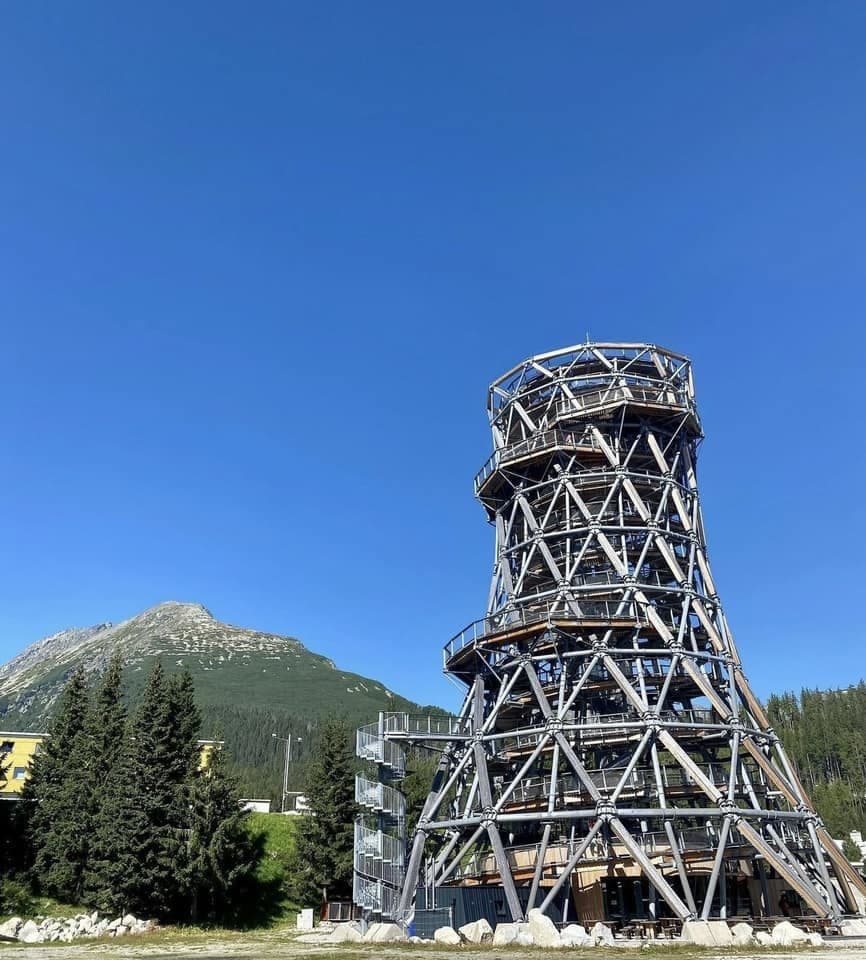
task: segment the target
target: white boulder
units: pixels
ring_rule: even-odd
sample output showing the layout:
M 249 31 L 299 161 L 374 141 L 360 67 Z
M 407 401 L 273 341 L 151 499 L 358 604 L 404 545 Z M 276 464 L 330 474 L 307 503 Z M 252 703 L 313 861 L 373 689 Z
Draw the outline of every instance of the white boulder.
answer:
M 819 933 L 815 932 L 807 933 L 807 938 L 810 945 L 814 947 L 819 947 L 824 946 L 825 942 L 823 936 Z
M 25 943 L 33 943 L 42 942 L 44 938 L 44 934 L 40 930 L 36 923 L 32 920 L 28 920 L 23 924 L 18 932 L 18 941 Z
M 505 946 L 517 942 L 520 931 L 522 925 L 518 923 L 507 922 L 497 924 L 493 936 L 492 944 L 496 946 Z
M 556 948 L 562 946 L 561 938 L 559 932 L 551 919 L 544 914 L 538 909 L 531 909 L 528 914 L 528 931 L 531 935 L 534 945 L 547 948 Z
M 692 920 L 683 922 L 682 935 L 682 942 L 689 943 L 701 946 L 732 946 L 734 942 L 733 934 L 725 921 L 719 920 Z
M 21 917 L 12 917 L 0 925 L 0 937 L 13 939 L 17 937 L 18 933 L 24 922 Z
M 452 946 L 458 945 L 462 942 L 459 934 L 451 926 L 445 926 L 437 929 L 434 933 L 434 942 L 445 945 Z
M 742 946 L 751 945 L 754 941 L 754 931 L 751 925 L 745 922 L 738 922 L 731 927 L 731 933 L 733 937 L 733 943 L 737 946 Z
M 593 926 L 589 932 L 589 936 L 595 945 L 606 946 L 615 946 L 614 936 L 612 930 L 602 922 L 598 921 Z
M 762 946 L 770 946 L 774 944 L 772 936 L 767 931 L 757 931 L 755 934 L 755 938 L 758 944 Z
M 368 929 L 363 938 L 363 942 L 385 943 L 406 940 L 407 938 L 405 933 L 399 925 L 392 923 L 374 923 Z
M 850 919 L 842 920 L 839 925 L 839 929 L 842 936 L 866 936 L 866 920 L 857 918 L 859 919 Z
M 594 942 L 582 925 L 578 924 L 569 924 L 561 931 L 560 936 L 562 945 L 566 947 L 576 947 L 591 946 Z
M 363 935 L 356 927 L 349 923 L 342 923 L 337 925 L 328 938 L 330 942 L 336 943 L 353 942 L 359 942 L 363 940 Z
M 463 925 L 457 931 L 465 941 L 474 944 L 479 944 L 490 941 L 493 936 L 493 930 L 488 921 L 484 917 Z
M 784 946 L 790 946 L 795 944 L 808 942 L 808 936 L 805 932 L 788 921 L 784 920 L 777 924 L 772 931 L 772 940 L 775 945 Z

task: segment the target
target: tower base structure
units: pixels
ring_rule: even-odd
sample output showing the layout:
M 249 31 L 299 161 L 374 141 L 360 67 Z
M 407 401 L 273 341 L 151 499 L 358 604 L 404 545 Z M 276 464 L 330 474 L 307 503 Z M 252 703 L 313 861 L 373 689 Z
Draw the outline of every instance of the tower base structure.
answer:
M 415 910 L 448 908 L 464 919 L 519 920 L 535 907 L 559 922 L 675 925 L 688 920 L 809 917 L 831 925 L 861 911 L 866 885 L 827 833 L 747 680 L 709 566 L 696 474 L 700 429 L 689 361 L 648 344 L 589 343 L 528 359 L 491 385 L 489 406 L 494 452 L 475 479 L 475 492 L 495 530 L 496 546 L 487 615 L 456 635 L 445 647 L 445 670 L 467 690 L 457 718 L 386 714 L 358 734 L 358 754 L 377 763 L 380 778 L 359 785 L 358 800 L 366 807 L 356 857 L 356 900 L 371 914 L 407 923 Z M 407 743 L 439 750 L 439 766 L 410 843 L 405 843 L 405 806 L 397 799 Z

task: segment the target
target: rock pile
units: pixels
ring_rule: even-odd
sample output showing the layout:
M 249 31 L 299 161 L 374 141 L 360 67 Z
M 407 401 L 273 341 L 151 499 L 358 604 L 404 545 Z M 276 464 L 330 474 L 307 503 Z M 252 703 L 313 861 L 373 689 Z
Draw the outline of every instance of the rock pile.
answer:
M 702 921 L 686 921 L 683 925 L 682 938 L 683 942 L 704 946 L 748 946 L 757 944 L 763 946 L 784 946 L 801 945 L 822 946 L 825 942 L 819 933 L 807 933 L 786 920 L 777 923 L 771 932 L 759 931 L 755 932 L 750 924 L 741 921 L 729 928 L 725 921 L 714 920 Z
M 399 925 L 392 923 L 371 923 L 363 934 L 361 924 L 356 922 L 336 925 L 323 924 L 313 933 L 299 937 L 298 941 L 321 944 L 355 942 L 378 943 L 405 941 L 416 944 L 434 943 L 444 946 L 458 946 L 462 944 L 502 946 L 513 945 L 538 947 L 544 949 L 591 947 L 595 946 L 639 949 L 648 942 L 637 939 L 616 939 L 611 928 L 598 921 L 589 931 L 577 922 L 560 929 L 538 909 L 529 911 L 526 922 L 499 923 L 494 930 L 485 918 L 465 924 L 456 930 L 449 926 L 437 928 L 432 941 L 407 936 Z M 750 924 L 741 921 L 730 926 L 723 920 L 702 921 L 697 920 L 684 922 L 681 942 L 705 946 L 751 946 L 756 944 L 774 946 L 822 946 L 824 942 L 820 934 L 806 932 L 786 920 L 776 924 L 771 933 L 760 931 L 755 932 Z
M 494 931 L 484 919 L 461 926 L 457 932 L 452 927 L 441 927 L 434 932 L 434 942 L 444 945 L 456 946 L 462 943 L 480 944 L 490 942 L 494 946 L 505 946 L 513 944 L 521 946 L 534 946 L 550 949 L 569 947 L 625 945 L 626 941 L 615 941 L 612 930 L 602 923 L 596 923 L 589 932 L 579 924 L 570 924 L 560 932 L 551 920 L 538 909 L 529 911 L 527 922 L 499 923 Z
M 19 917 L 12 917 L 0 926 L 0 939 L 13 940 L 24 943 L 63 942 L 70 942 L 76 939 L 109 936 L 115 937 L 149 932 L 156 928 L 154 921 L 139 919 L 130 914 L 114 919 L 100 918 L 98 912 L 67 918 L 38 917 L 26 921 Z

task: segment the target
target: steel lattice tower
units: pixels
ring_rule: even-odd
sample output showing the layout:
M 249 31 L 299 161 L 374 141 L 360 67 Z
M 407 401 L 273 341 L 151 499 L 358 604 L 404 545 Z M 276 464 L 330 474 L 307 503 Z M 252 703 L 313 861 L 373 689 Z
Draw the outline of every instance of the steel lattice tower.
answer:
M 475 479 L 475 492 L 495 529 L 496 543 L 487 615 L 450 641 L 445 650 L 445 670 L 468 688 L 459 718 L 433 731 L 403 714 L 380 719 L 379 737 L 387 741 L 442 741 L 442 757 L 389 912 L 406 919 L 419 883 L 434 888 L 473 884 L 500 886 L 512 919 L 521 919 L 532 906 L 547 910 L 571 893 L 579 916 L 598 919 L 599 905 L 624 878 L 644 885 L 656 911 L 678 918 L 774 914 L 780 890 L 793 890 L 806 909 L 829 919 L 856 912 L 863 882 L 828 836 L 747 680 L 710 571 L 696 476 L 697 451 L 702 435 L 688 359 L 648 344 L 588 343 L 533 357 L 494 381 L 488 395 L 494 452 Z

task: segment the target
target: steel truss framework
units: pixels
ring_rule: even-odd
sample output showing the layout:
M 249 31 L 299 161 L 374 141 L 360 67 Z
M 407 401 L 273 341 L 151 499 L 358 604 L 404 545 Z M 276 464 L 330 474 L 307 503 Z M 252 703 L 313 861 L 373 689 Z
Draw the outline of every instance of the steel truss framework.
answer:
M 378 736 L 396 750 L 395 741 L 439 741 L 443 753 L 389 911 L 399 919 L 409 916 L 418 884 L 492 883 L 501 885 L 513 919 L 535 905 L 546 911 L 582 868 L 627 863 L 644 875 L 675 918 L 725 916 L 725 878 L 751 862 L 767 913 L 773 913 L 766 878 L 780 878 L 818 916 L 833 918 L 856 911 L 863 883 L 829 837 L 747 680 L 710 571 L 696 476 L 697 451 L 702 435 L 688 359 L 645 344 L 588 343 L 531 358 L 492 383 L 488 399 L 495 451 L 474 481 L 476 493 L 496 530 L 496 544 L 487 615 L 450 641 L 445 650 L 445 670 L 468 687 L 459 717 L 432 731 L 410 718 L 380 720 Z

